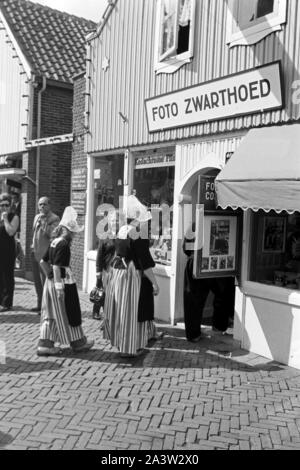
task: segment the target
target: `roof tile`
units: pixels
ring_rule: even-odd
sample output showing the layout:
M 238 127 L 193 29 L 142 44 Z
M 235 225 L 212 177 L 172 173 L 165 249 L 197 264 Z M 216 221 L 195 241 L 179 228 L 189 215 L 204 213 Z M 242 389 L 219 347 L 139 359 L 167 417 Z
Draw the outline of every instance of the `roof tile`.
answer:
M 85 38 L 89 32 L 96 29 L 96 23 L 79 17 L 43 6 L 37 3 L 33 3 L 27 0 L 0 0 L 0 8 L 3 13 L 34 73 L 42 75 L 49 79 L 59 80 L 68 83 L 72 82 L 72 77 L 82 71 L 85 67 Z

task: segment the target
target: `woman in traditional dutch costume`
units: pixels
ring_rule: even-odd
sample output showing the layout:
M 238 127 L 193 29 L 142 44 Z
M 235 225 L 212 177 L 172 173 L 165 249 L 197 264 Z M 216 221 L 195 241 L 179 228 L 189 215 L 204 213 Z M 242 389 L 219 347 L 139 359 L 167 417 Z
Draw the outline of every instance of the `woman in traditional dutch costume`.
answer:
M 142 352 L 149 340 L 156 337 L 156 330 L 154 322 L 154 300 L 153 295 L 158 295 L 159 288 L 152 269 L 155 265 L 149 250 L 149 239 L 145 235 L 142 225 L 148 222 L 152 216 L 134 195 L 128 197 L 126 214 L 127 222 L 120 230 L 115 241 L 115 257 L 107 285 L 104 312 L 104 338 L 109 339 L 112 345 L 117 348 L 123 357 L 136 356 Z
M 76 282 L 70 268 L 70 246 L 74 235 L 84 229 L 77 224 L 77 212 L 71 207 L 67 207 L 59 226 L 56 230 L 56 238 L 52 241 L 46 254 L 41 261 L 41 265 L 47 277 L 44 287 L 41 314 L 41 322 L 40 337 L 37 354 L 41 356 L 55 355 L 61 352 L 60 347 L 55 347 L 55 343 L 59 343 L 62 345 L 70 345 L 74 351 L 88 351 L 93 345 L 95 341 L 88 341 L 83 332 L 82 325 L 81 311 Z
M 99 240 L 98 244 L 96 262 L 96 286 L 99 288 L 103 287 L 104 291 L 106 291 L 108 281 L 111 267 L 111 264 L 115 254 L 116 223 L 117 221 L 117 212 L 114 208 L 113 210 L 105 211 L 100 214 L 101 220 L 96 229 L 96 233 Z M 102 315 L 100 312 L 100 305 L 94 302 L 93 309 L 93 318 L 97 320 L 102 320 Z

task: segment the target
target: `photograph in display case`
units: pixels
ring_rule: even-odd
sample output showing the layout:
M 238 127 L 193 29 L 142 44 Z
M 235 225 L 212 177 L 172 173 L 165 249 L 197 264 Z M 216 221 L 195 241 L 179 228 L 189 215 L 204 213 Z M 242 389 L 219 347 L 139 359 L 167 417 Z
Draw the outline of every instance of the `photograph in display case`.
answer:
M 229 275 L 234 275 L 237 265 L 237 217 L 224 215 L 206 215 L 201 219 L 202 228 L 197 226 L 197 230 L 203 230 L 203 249 L 196 251 L 194 263 L 194 275 L 196 278 L 203 277 Z
M 264 216 L 263 237 L 263 253 L 282 253 L 285 251 L 286 229 L 286 217 L 276 217 Z

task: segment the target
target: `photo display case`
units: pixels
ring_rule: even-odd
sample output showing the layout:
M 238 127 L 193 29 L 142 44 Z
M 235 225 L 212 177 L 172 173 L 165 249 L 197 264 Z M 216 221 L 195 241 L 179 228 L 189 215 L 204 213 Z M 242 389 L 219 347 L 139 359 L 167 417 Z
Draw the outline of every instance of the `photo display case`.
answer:
M 197 251 L 194 260 L 194 275 L 196 278 L 207 277 L 221 277 L 234 275 L 236 274 L 238 262 L 237 257 L 237 238 L 238 220 L 237 216 L 229 216 L 225 215 L 204 215 L 202 228 L 203 232 L 203 248 Z M 201 230 L 201 226 L 196 226 L 196 230 Z
M 221 210 L 217 208 L 217 199 L 215 193 L 215 180 L 216 174 L 210 175 L 206 175 L 199 176 L 198 183 L 198 202 L 196 212 L 196 229 L 194 265 L 193 274 L 195 278 L 223 277 L 230 276 L 236 276 L 239 266 L 239 246 L 240 220 L 239 213 L 232 210 Z

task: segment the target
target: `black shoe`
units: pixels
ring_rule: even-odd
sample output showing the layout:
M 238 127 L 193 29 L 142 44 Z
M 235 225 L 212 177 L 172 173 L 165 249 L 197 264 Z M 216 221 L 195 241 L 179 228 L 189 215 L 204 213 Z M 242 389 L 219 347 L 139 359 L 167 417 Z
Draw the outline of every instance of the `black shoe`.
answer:
M 87 340 L 82 346 L 72 347 L 72 350 L 75 352 L 85 352 L 90 350 L 94 345 L 94 340 Z
M 195 343 L 199 342 L 202 338 L 202 337 L 200 334 L 198 337 L 191 339 L 187 340 L 190 342 Z

